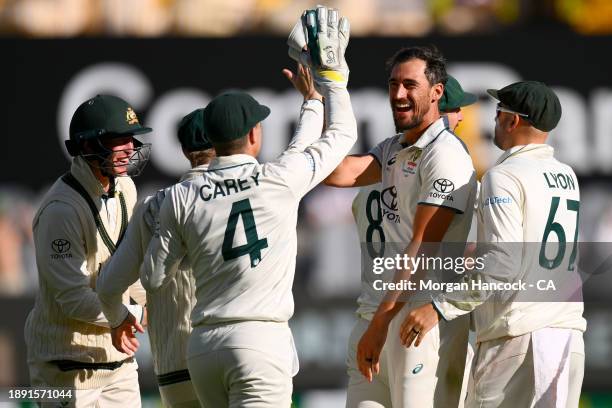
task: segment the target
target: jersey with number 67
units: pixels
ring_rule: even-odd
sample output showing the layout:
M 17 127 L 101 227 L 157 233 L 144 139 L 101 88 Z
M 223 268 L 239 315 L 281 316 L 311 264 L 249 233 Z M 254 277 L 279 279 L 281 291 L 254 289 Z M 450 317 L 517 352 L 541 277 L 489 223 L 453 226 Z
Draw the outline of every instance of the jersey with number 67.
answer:
M 483 271 L 483 276 L 496 276 L 494 280 L 510 282 L 520 279 L 530 282 L 542 276 L 548 276 L 555 286 L 546 288 L 545 282 L 532 290 L 519 290 L 515 292 L 494 291 L 484 303 L 466 302 L 461 293 L 440 295 L 436 300 L 436 305 L 446 318 L 452 318 L 474 309 L 473 318 L 479 342 L 506 336 L 517 336 L 546 327 L 586 330 L 586 321 L 582 316 L 583 308 L 580 277 L 576 274 L 580 200 L 578 181 L 571 167 L 553 158 L 554 148 L 544 144 L 530 144 L 511 148 L 502 155 L 495 166 L 483 176 L 478 212 L 478 243 L 492 243 L 495 250 L 488 254 L 491 258 L 486 260 L 485 265 L 498 265 Z M 568 288 L 570 296 L 560 291 L 560 286 Z M 513 276 L 502 276 L 503 271 L 511 271 Z
M 285 322 L 293 315 L 293 299 L 291 291 L 295 269 L 297 245 L 296 227 L 299 202 L 305 194 L 329 175 L 348 153 L 356 140 L 356 124 L 347 89 L 335 88 L 326 97 L 327 130 L 321 135 L 322 116 L 318 129 L 314 129 L 315 140 L 306 144 L 294 143 L 276 160 L 261 165 L 253 156 L 239 154 L 215 158 L 201 177 L 173 186 L 167 194 L 159 214 L 160 225 L 159 236 L 153 239 L 146 256 L 141 273 L 142 285 L 148 290 L 154 290 L 171 278 L 180 259 L 187 253 L 196 281 L 196 303 L 191 318 L 194 326 L 246 320 Z

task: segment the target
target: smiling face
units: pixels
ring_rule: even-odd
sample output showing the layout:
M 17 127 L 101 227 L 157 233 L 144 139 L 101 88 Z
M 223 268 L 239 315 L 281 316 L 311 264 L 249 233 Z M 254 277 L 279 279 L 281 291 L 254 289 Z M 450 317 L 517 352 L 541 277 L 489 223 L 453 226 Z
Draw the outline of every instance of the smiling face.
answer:
M 439 84 L 430 85 L 425 73 L 427 66 L 425 61 L 417 58 L 413 58 L 397 64 L 392 68 L 388 82 L 389 99 L 397 133 L 420 127 L 423 123 L 425 118 L 436 105 L 443 92 L 443 86 Z

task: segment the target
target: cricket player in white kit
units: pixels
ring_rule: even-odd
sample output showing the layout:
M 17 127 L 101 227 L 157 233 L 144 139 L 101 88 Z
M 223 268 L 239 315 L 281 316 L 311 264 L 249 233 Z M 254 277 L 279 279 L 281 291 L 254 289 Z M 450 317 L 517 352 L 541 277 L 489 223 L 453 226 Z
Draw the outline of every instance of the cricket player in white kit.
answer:
M 147 310 L 148 332 L 159 389 L 164 405 L 170 407 L 195 408 L 200 406 L 187 369 L 186 354 L 188 339 L 191 332 L 190 314 L 195 302 L 195 282 L 186 260 L 184 266 L 180 267 L 172 281 L 154 293 L 147 293 Z M 147 197 L 135 210 L 124 238 L 117 251 L 103 269 L 98 279 L 96 289 L 102 308 L 112 327 L 113 343 L 118 350 L 131 355 L 135 352 L 138 344 L 132 332 L 133 325 L 142 331 L 135 319 L 121 302 L 121 294 L 128 287 L 139 280 L 142 262 L 155 228 L 156 217 L 165 194 L 165 190 L 160 190 L 157 195 Z M 202 175 L 215 154 L 212 145 L 203 133 L 203 109 L 197 109 L 182 119 L 179 125 L 178 136 L 185 157 L 190 161 L 192 168 L 181 177 L 181 181 L 190 180 Z
M 357 129 L 347 89 L 348 69 L 343 59 L 349 33 L 348 21 L 338 18 L 337 11 L 320 8 L 305 28 L 317 34 L 310 43 L 317 46 L 310 57 L 300 59 L 309 64 L 317 89 L 325 98 L 326 131 L 321 136 L 321 128 L 300 134 L 311 140 L 294 140 L 287 150 L 272 162 L 261 164 L 256 160 L 262 141 L 261 121 L 269 114 L 269 109 L 242 92 L 224 94 L 215 98 L 205 109 L 205 131 L 218 154 L 202 177 L 171 187 L 159 213 L 160 226 L 159 235 L 152 240 L 141 272 L 141 281 L 147 290 L 154 291 L 173 278 L 179 262 L 187 255 L 196 280 L 196 304 L 192 313 L 193 332 L 190 338 L 187 356 L 189 371 L 199 399 L 203 407 L 290 407 L 293 377 L 299 368 L 291 332 L 287 323 L 293 312 L 292 286 L 297 245 L 296 228 L 298 206 L 301 198 L 328 175 L 340 162 L 356 141 Z
M 372 382 L 365 381 L 359 370 L 356 359 L 357 345 L 378 307 L 381 297 L 380 293 L 374 289 L 371 271 L 363 270 L 362 275 L 362 291 L 357 301 L 358 305 L 357 314 L 359 318 L 349 338 L 347 361 L 349 378 L 346 408 L 377 408 L 392 407 L 392 385 L 394 374 L 390 368 L 397 356 L 389 353 L 389 348 L 386 344 L 381 350 L 380 365 L 380 374 L 373 378 Z M 383 222 L 383 209 L 387 206 L 381 197 L 382 187 L 381 182 L 368 186 L 362 187 L 353 202 L 352 209 L 362 247 L 364 263 L 366 269 L 371 263 L 366 260 L 384 255 L 384 244 L 388 239 L 384 232 L 389 224 Z M 450 74 L 444 88 L 444 93 L 439 102 L 439 111 L 446 117 L 449 129 L 454 130 L 462 119 L 461 108 L 474 103 L 477 99 L 475 95 L 464 92 L 459 83 Z M 430 365 L 436 363 L 423 358 L 423 362 L 411 367 L 404 367 L 404 376 L 417 375 L 425 364 Z M 383 199 L 388 200 L 388 196 Z
M 27 346 L 31 386 L 74 388 L 74 397 L 69 406 L 88 407 L 96 405 L 109 406 L 141 407 L 136 361 L 130 355 L 118 351 L 113 347 L 109 322 L 102 313 L 101 305 L 95 293 L 96 279 L 102 267 L 113 253 L 123 237 L 136 200 L 136 189 L 128 174 L 139 173 L 146 162 L 149 147 L 134 139 L 134 135 L 147 133 L 152 130 L 141 125 L 135 113 L 126 101 L 111 95 L 98 95 L 81 104 L 74 113 L 70 125 L 70 139 L 66 141 L 67 150 L 74 158 L 69 172 L 59 178 L 44 197 L 33 222 L 33 229 L 40 288 L 35 305 L 25 323 L 24 335 Z M 144 314 L 145 292 L 139 284 L 127 286 L 118 294 L 118 299 L 139 321 Z M 139 305 L 130 305 L 130 298 L 137 301 Z
M 435 296 L 433 302 L 420 308 L 402 324 L 400 336 L 408 347 L 415 338 L 412 329 L 416 327 L 422 337 L 436 324 L 440 316 L 449 321 L 472 311 L 477 337 L 477 346 L 466 403 L 466 407 L 577 407 L 584 372 L 584 346 L 582 334 L 586 328 L 581 297 L 576 298 L 574 292 L 580 293 L 580 281 L 576 274 L 578 226 L 580 199 L 577 179 L 572 169 L 554 158 L 554 149 L 545 143 L 549 131 L 555 128 L 561 116 L 561 106 L 555 93 L 543 83 L 529 81 L 515 83 L 501 89 L 487 91 L 499 101 L 495 124 L 495 144 L 505 151 L 494 166 L 483 176 L 478 215 L 478 244 L 489 244 L 485 269 L 477 274 L 465 274 L 464 280 L 512 282 L 540 276 L 541 271 L 551 271 L 558 285 L 571 285 L 572 297 L 560 297 L 554 301 L 538 301 L 536 297 L 527 298 L 518 291 L 488 291 L 477 295 L 471 291 L 459 291 Z M 497 266 L 487 271 L 487 265 Z

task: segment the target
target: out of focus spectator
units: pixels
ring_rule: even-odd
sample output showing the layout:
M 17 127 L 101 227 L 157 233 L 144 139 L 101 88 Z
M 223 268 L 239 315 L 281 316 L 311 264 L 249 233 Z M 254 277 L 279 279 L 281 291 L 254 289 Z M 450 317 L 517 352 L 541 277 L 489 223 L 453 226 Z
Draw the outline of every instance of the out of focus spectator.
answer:
M 612 1 L 608 0 L 556 0 L 555 4 L 557 13 L 562 20 L 570 24 L 573 29 L 578 32 L 585 35 L 604 34 L 612 34 Z
M 20 193 L 13 190 L 2 190 L 0 194 L 0 296 L 18 296 L 28 293 L 36 284 L 35 265 L 31 227 L 33 215 L 33 208 L 29 201 Z
M 0 0 L 0 33 L 14 33 L 39 37 L 65 37 L 87 35 L 131 36 L 142 37 L 174 35 L 218 37 L 251 34 L 268 34 L 285 35 L 301 11 L 315 7 L 320 0 L 66 0 Z M 448 35 L 494 32 L 507 26 L 552 21 L 563 22 L 583 34 L 612 34 L 612 1 L 604 0 L 441 0 L 327 0 L 325 6 L 338 8 L 352 22 L 351 34 L 355 36 L 423 36 L 434 31 Z
M 40 37 L 68 37 L 78 35 L 85 31 L 94 21 L 96 16 L 96 2 L 92 0 L 21 0 L 10 3 L 11 7 L 7 10 L 8 16 L 17 31 L 28 35 Z

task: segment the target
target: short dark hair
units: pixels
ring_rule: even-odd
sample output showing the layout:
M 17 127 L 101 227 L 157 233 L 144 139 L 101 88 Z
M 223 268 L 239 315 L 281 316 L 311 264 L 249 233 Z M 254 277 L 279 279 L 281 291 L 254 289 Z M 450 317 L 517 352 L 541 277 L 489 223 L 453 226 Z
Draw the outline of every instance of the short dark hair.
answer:
M 422 46 L 406 47 L 399 50 L 387 61 L 386 65 L 387 77 L 389 77 L 394 67 L 398 64 L 414 59 L 420 59 L 426 62 L 425 74 L 431 86 L 432 85 L 439 83 L 445 84 L 448 77 L 446 70 L 446 60 L 440 51 L 433 45 L 429 45 L 427 46 Z
M 248 134 L 243 137 L 239 138 L 233 140 L 221 142 L 211 141 L 216 152 L 216 156 L 226 156 L 243 153 L 243 150 L 247 143 Z

